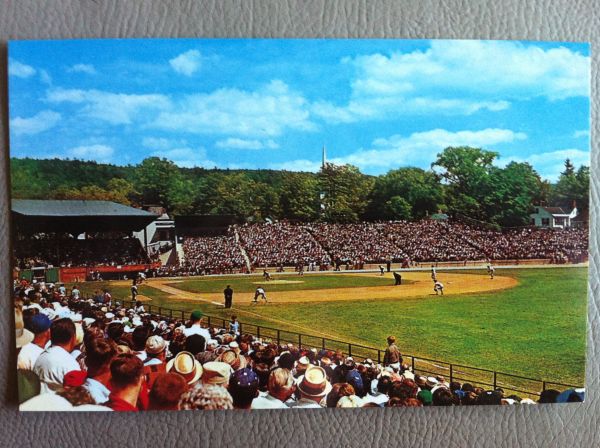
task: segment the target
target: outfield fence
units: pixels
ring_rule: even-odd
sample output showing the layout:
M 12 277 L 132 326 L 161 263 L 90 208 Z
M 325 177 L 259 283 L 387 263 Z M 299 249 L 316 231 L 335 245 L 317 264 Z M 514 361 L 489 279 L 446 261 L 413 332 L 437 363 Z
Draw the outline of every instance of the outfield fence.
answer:
M 443 375 L 447 380 L 470 384 L 488 389 L 502 388 L 506 396 L 516 394 L 539 397 L 542 391 L 549 389 L 556 389 L 563 390 L 571 388 L 579 388 L 583 386 L 538 379 L 460 364 L 447 362 L 415 355 L 403 354 L 403 363 L 409 365 L 413 373 L 428 376 Z M 264 342 L 272 342 L 278 345 L 291 343 L 300 348 L 314 348 L 340 352 L 344 355 L 364 359 L 370 359 L 379 363 L 383 361 L 385 349 L 381 349 L 319 336 L 253 324 L 240 322 L 240 333 L 253 335 Z M 164 317 L 186 320 L 189 315 L 189 311 L 169 308 L 143 303 L 146 312 Z M 205 324 L 214 328 L 227 328 L 228 320 L 224 318 L 204 314 Z M 125 301 L 124 305 L 133 306 L 135 302 Z

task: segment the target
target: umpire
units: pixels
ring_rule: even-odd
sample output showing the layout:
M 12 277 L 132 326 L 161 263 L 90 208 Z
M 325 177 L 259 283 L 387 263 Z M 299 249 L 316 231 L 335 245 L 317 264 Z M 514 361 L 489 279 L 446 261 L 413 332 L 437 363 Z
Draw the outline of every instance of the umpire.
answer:
M 401 275 L 397 272 L 393 272 L 393 274 L 395 281 L 395 286 L 403 284 L 402 283 L 402 279 Z
M 230 308 L 232 307 L 233 293 L 233 289 L 229 286 L 231 285 L 227 285 L 223 292 L 224 293 L 225 303 L 225 308 Z

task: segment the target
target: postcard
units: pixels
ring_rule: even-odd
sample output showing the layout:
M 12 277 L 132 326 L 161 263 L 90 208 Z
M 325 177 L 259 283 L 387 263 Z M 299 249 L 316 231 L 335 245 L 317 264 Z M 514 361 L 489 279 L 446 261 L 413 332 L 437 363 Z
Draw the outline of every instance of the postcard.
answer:
M 96 40 L 14 41 L 9 43 L 9 110 L 13 287 L 20 410 L 27 411 L 112 411 L 398 407 L 545 404 L 583 401 L 585 375 L 590 155 L 590 46 L 582 43 L 460 40 L 276 39 L 100 39 Z

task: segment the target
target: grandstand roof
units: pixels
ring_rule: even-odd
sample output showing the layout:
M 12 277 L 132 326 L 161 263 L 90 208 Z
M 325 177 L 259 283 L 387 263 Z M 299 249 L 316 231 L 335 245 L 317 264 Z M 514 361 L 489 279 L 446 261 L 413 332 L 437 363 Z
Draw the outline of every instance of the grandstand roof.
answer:
M 13 222 L 17 231 L 23 233 L 56 232 L 65 232 L 75 234 L 86 232 L 105 232 L 109 231 L 124 232 L 139 231 L 158 218 L 157 215 L 139 209 L 108 201 L 80 200 L 29 200 L 13 199 L 12 204 L 12 212 Z

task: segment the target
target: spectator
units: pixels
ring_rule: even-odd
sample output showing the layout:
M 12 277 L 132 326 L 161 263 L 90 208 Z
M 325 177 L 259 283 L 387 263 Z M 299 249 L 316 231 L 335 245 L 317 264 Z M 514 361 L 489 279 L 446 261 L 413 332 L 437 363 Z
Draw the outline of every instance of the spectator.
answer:
M 46 315 L 40 313 L 32 316 L 28 321 L 26 328 L 33 333 L 34 337 L 32 341 L 24 345 L 19 352 L 17 360 L 17 369 L 26 370 L 32 371 L 39 356 L 44 350 L 50 340 L 50 331 L 51 321 Z
M 285 404 L 292 396 L 296 389 L 293 376 L 290 371 L 290 370 L 278 367 L 270 372 L 267 386 L 268 392 L 267 394 L 255 398 L 252 403 L 252 409 L 272 409 L 276 408 L 281 409 L 286 409 L 289 407 Z
M 42 393 L 59 390 L 62 387 L 65 374 L 73 370 L 80 370 L 80 366 L 71 354 L 76 345 L 76 332 L 75 325 L 71 319 L 67 318 L 63 318 L 55 321 L 51 324 L 50 331 L 50 339 L 51 345 L 40 354 L 34 366 L 33 370 L 40 379 L 41 389 Z
M 110 365 L 112 361 L 117 354 L 117 347 L 113 340 L 107 339 L 92 338 L 86 345 L 86 352 L 85 361 L 87 368 L 87 377 L 85 381 L 84 386 L 88 391 L 96 404 L 102 404 L 108 401 L 110 393 L 109 387 L 110 381 Z
M 259 380 L 257 375 L 252 369 L 246 368 L 242 368 L 232 373 L 230 378 L 228 390 L 231 396 L 232 396 L 234 408 L 239 409 L 250 409 L 253 401 L 258 397 Z
M 110 383 L 111 392 L 107 406 L 116 411 L 138 411 L 138 400 L 142 386 L 143 380 L 143 363 L 138 357 L 132 354 L 122 354 L 116 356 L 112 361 L 110 365 L 111 376 Z
M 180 400 L 178 408 L 181 410 L 212 410 L 233 409 L 233 400 L 227 389 L 221 386 L 211 384 L 197 383 L 188 392 L 184 393 Z
M 178 353 L 175 357 L 168 362 L 166 366 L 166 372 L 172 372 L 178 374 L 184 378 L 188 385 L 192 385 L 199 381 L 203 374 L 205 369 L 202 366 L 194 357 L 191 353 L 183 351 Z
M 145 349 L 147 356 L 146 360 L 144 362 L 144 374 L 146 382 L 149 388 L 151 388 L 157 376 L 166 372 L 166 366 L 165 364 L 166 360 L 167 342 L 160 336 L 152 336 L 147 339 Z
M 199 310 L 194 310 L 190 316 L 191 323 L 190 327 L 183 330 L 184 336 L 188 337 L 193 334 L 198 334 L 204 337 L 205 341 L 211 339 L 210 332 L 206 329 L 202 327 L 202 319 L 203 313 Z
M 298 389 L 300 397 L 298 401 L 291 404 L 290 407 L 307 408 L 320 408 L 324 406 L 320 405 L 324 398 L 331 391 L 331 385 L 328 380 L 324 369 L 316 366 L 311 366 L 306 370 L 305 374 L 298 379 Z
M 185 379 L 181 375 L 174 373 L 162 373 L 156 377 L 150 391 L 149 396 L 150 401 L 149 410 L 177 410 L 180 399 L 188 390 L 188 385 Z
M 395 336 L 390 335 L 387 339 L 388 346 L 385 352 L 383 361 L 383 365 L 392 367 L 398 373 L 402 361 L 402 357 L 400 352 L 398 348 L 395 344 L 396 340 Z

